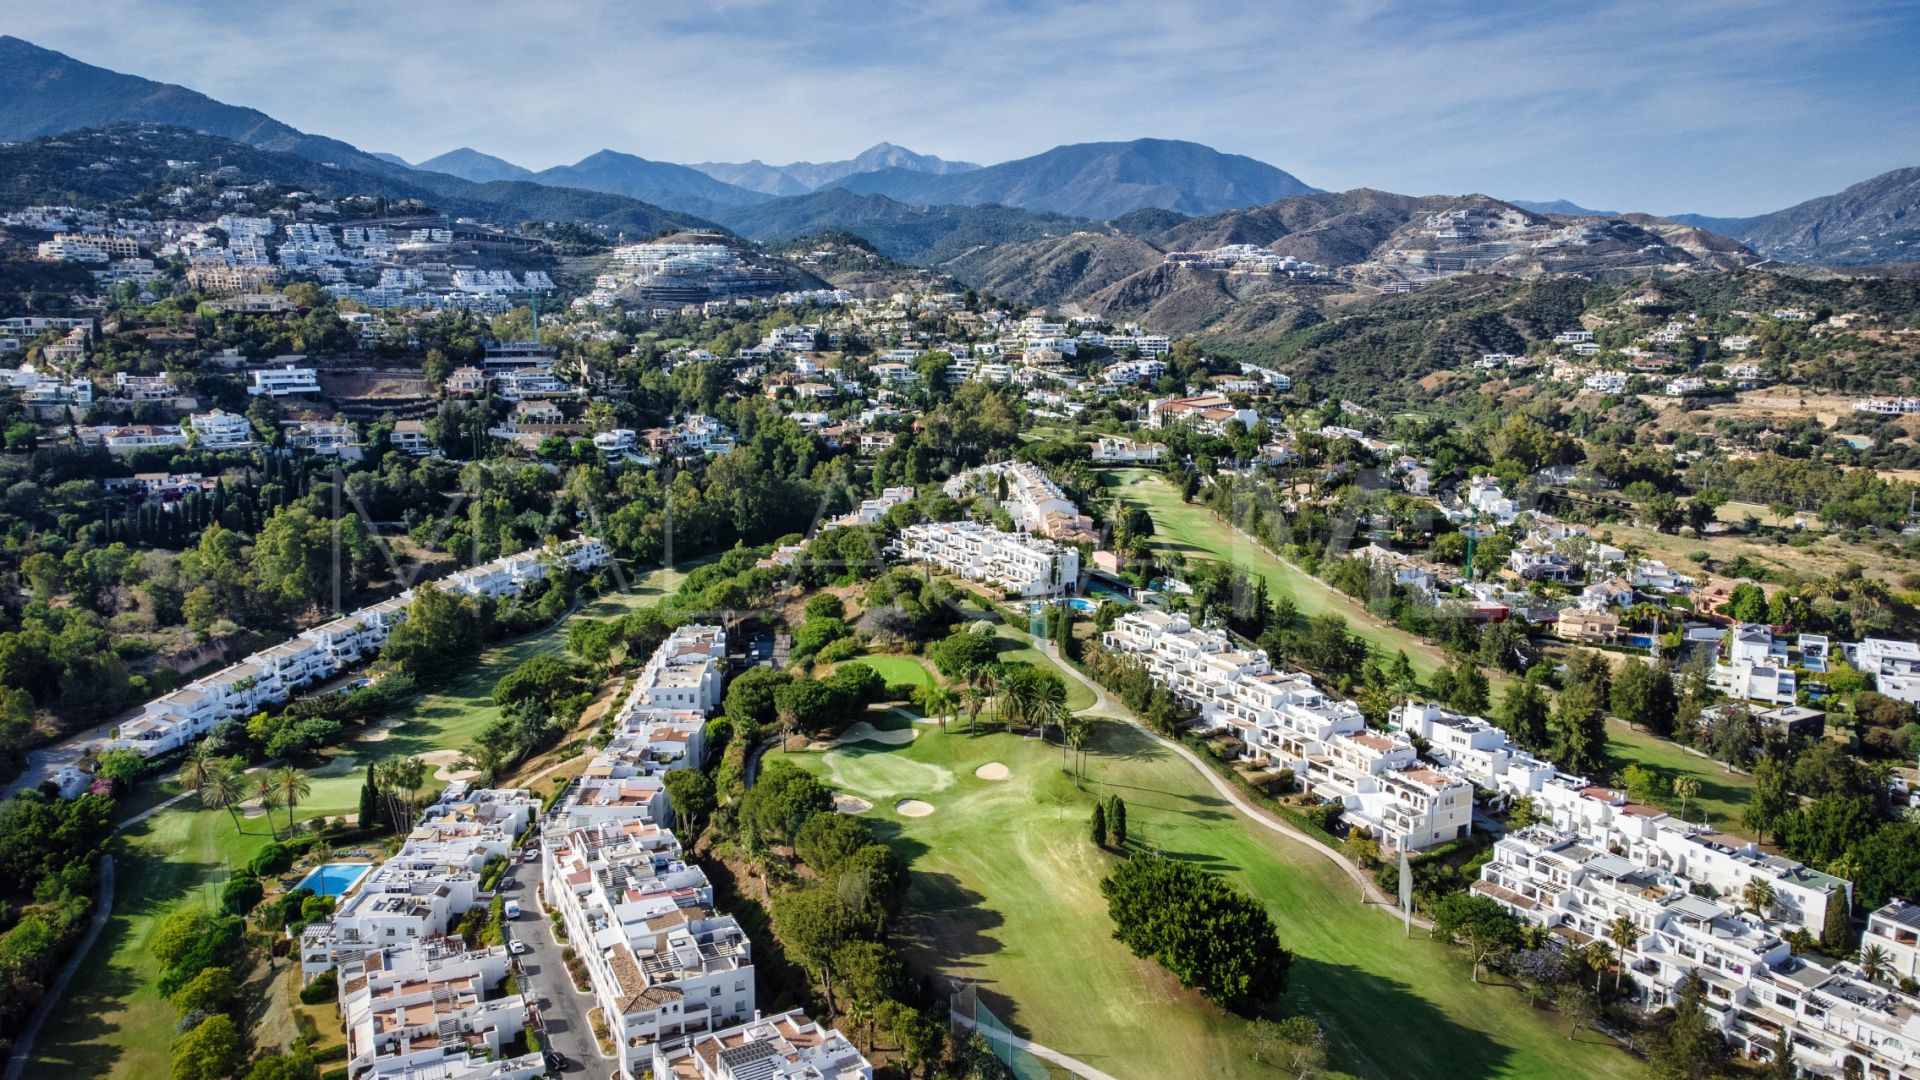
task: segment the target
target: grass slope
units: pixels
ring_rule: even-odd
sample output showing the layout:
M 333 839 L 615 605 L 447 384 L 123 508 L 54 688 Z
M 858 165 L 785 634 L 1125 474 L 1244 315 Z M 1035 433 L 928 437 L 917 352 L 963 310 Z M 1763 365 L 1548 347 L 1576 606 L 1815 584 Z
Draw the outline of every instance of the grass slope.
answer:
M 922 732 L 902 748 L 863 744 L 792 756 L 795 762 L 877 807 L 865 815 L 912 865 L 912 886 L 900 939 L 916 969 L 943 977 L 942 986 L 971 980 L 994 1013 L 1034 1040 L 1123 1078 L 1175 1076 L 1246 1077 L 1275 1075 L 1250 1061 L 1244 1022 L 1207 1004 L 1113 940 L 1098 883 L 1115 858 L 1092 847 L 1086 831 L 1093 800 L 1117 793 L 1127 801 L 1134 848 L 1147 846 L 1226 874 L 1265 902 L 1287 947 L 1296 952 L 1289 1007 L 1317 1015 L 1331 1032 L 1332 1064 L 1342 1074 L 1359 1077 L 1626 1076 L 1636 1072 L 1634 1060 L 1589 1032 L 1570 1042 L 1556 1016 L 1531 1009 L 1515 987 L 1471 985 L 1464 958 L 1418 935 L 1405 940 L 1390 914 L 1361 907 L 1353 883 L 1323 857 L 1244 822 L 1185 763 L 1129 725 L 1101 722 L 1086 781 L 1078 785 L 1062 772 L 1059 748 L 1023 736 Z M 903 797 L 934 804 L 933 815 L 910 820 L 890 810 Z M 1010 766 L 1013 776 L 1002 783 L 976 780 L 974 768 L 991 760 Z
M 190 798 L 123 832 L 113 845 L 117 876 L 114 914 L 37 1041 L 30 1074 L 149 1080 L 167 1074 L 177 1013 L 153 987 L 160 973 L 146 946 L 161 918 L 189 901 L 213 904 L 232 869 L 243 865 L 272 838 L 264 818 L 242 818 L 238 827 L 227 812 L 203 810 Z M 563 648 L 564 624 L 485 650 L 462 674 L 424 694 L 384 741 L 349 741 L 330 753 L 330 762 L 311 771 L 313 792 L 297 809 L 301 820 L 355 812 L 366 761 L 461 746 L 499 714 L 490 699 L 493 683 L 525 658 Z M 680 571 L 657 570 L 636 581 L 631 591 L 611 594 L 582 605 L 572 618 L 608 618 L 656 602 L 679 584 Z M 136 811 L 179 791 L 172 777 L 154 783 L 129 810 Z M 265 986 L 244 996 L 265 1000 Z M 279 811 L 275 821 L 284 828 L 285 812 Z
M 1228 562 L 1265 578 L 1272 597 L 1290 596 L 1304 619 L 1331 612 L 1347 618 L 1351 630 L 1379 650 L 1406 651 L 1417 673 L 1425 679 L 1448 662 L 1442 649 L 1373 616 L 1359 604 L 1279 557 L 1216 517 L 1205 506 L 1183 502 L 1177 490 L 1156 474 L 1143 469 L 1102 471 L 1102 483 L 1131 502 L 1144 506 L 1155 521 L 1155 545 L 1194 557 Z M 1609 726 L 1609 754 L 1616 770 L 1637 762 L 1660 774 L 1668 782 L 1678 775 L 1691 775 L 1700 781 L 1701 794 L 1689 808 L 1689 817 L 1698 821 L 1702 810 L 1717 827 L 1747 836 L 1739 818 L 1753 786 L 1750 777 L 1731 773 L 1667 740 L 1613 721 Z M 1503 691 L 1512 679 L 1498 673 L 1489 673 L 1497 692 Z

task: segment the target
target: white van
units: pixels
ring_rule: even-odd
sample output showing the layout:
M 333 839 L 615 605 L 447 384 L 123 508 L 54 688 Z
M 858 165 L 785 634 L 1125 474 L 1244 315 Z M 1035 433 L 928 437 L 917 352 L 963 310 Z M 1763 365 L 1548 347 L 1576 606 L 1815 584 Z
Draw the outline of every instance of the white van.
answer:
M 504 905 L 503 911 L 505 918 L 510 920 L 519 918 L 521 911 L 521 906 L 517 900 L 508 900 Z

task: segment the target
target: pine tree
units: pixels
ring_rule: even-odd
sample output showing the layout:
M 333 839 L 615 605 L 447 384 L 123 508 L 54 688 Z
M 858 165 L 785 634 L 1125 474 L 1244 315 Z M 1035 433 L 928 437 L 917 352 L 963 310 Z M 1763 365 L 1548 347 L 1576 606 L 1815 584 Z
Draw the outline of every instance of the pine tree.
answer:
M 1108 835 L 1105 808 L 1103 804 L 1096 803 L 1093 812 L 1091 834 L 1092 839 L 1096 846 L 1106 847 Z
M 1119 796 L 1115 795 L 1109 797 L 1106 819 L 1116 847 L 1124 847 L 1127 839 L 1126 806 Z

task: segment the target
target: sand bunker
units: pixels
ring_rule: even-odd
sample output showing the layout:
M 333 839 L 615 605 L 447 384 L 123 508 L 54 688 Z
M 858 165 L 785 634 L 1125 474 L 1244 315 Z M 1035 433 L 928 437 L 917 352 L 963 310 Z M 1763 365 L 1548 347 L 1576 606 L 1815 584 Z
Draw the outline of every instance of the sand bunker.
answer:
M 445 782 L 461 781 L 475 779 L 479 774 L 478 770 L 453 768 L 464 752 L 457 750 L 436 750 L 419 755 L 420 760 L 427 764 L 437 766 L 433 775 L 435 779 Z
M 243 817 L 249 819 L 264 817 L 268 811 L 258 798 L 245 801 L 240 804 L 239 808 Z
M 310 775 L 323 776 L 343 775 L 354 770 L 359 761 L 357 756 L 350 754 L 336 756 L 325 765 L 310 771 Z
M 403 722 L 398 719 L 392 719 L 381 723 L 373 728 L 362 733 L 356 737 L 356 741 L 377 742 L 384 741 L 391 737 L 392 731 Z
M 894 746 L 904 745 L 912 742 L 917 737 L 917 732 L 910 728 L 890 730 L 877 729 L 864 720 L 855 723 L 835 739 L 835 745 L 854 742 L 868 741 Z
M 988 781 L 1002 781 L 1008 779 L 1011 774 L 1009 769 L 1006 765 L 996 762 L 989 762 L 977 768 L 974 774 L 977 778 Z
M 864 799 L 842 793 L 837 793 L 834 797 L 834 804 L 836 812 L 844 814 L 856 814 L 863 813 L 872 809 L 872 804 Z
M 935 811 L 935 806 L 919 800 L 909 799 L 904 799 L 896 802 L 893 809 L 901 815 L 912 818 L 919 818 L 929 816 Z

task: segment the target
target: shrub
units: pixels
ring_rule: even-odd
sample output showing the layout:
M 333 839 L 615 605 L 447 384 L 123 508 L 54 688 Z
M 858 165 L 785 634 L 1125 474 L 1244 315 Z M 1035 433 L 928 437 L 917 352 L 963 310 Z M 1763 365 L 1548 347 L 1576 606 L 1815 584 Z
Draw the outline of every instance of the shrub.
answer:
M 249 914 L 260 902 L 264 895 L 264 887 L 258 878 L 250 875 L 241 875 L 229 879 L 222 890 L 220 909 L 224 914 L 242 916 Z
M 313 978 L 299 992 L 300 999 L 304 1004 L 317 1005 L 333 1002 L 337 996 L 337 975 L 335 969 L 327 969 Z
M 291 868 L 295 855 L 293 849 L 286 844 L 274 840 L 262 848 L 247 865 L 246 871 L 257 878 L 280 873 Z
M 1223 878 L 1188 864 L 1158 857 L 1137 857 L 1124 862 L 1100 885 L 1114 923 L 1114 935 L 1137 956 L 1152 957 L 1187 987 L 1228 1008 L 1245 1011 L 1285 992 L 1292 955 L 1282 948 L 1266 908 Z

